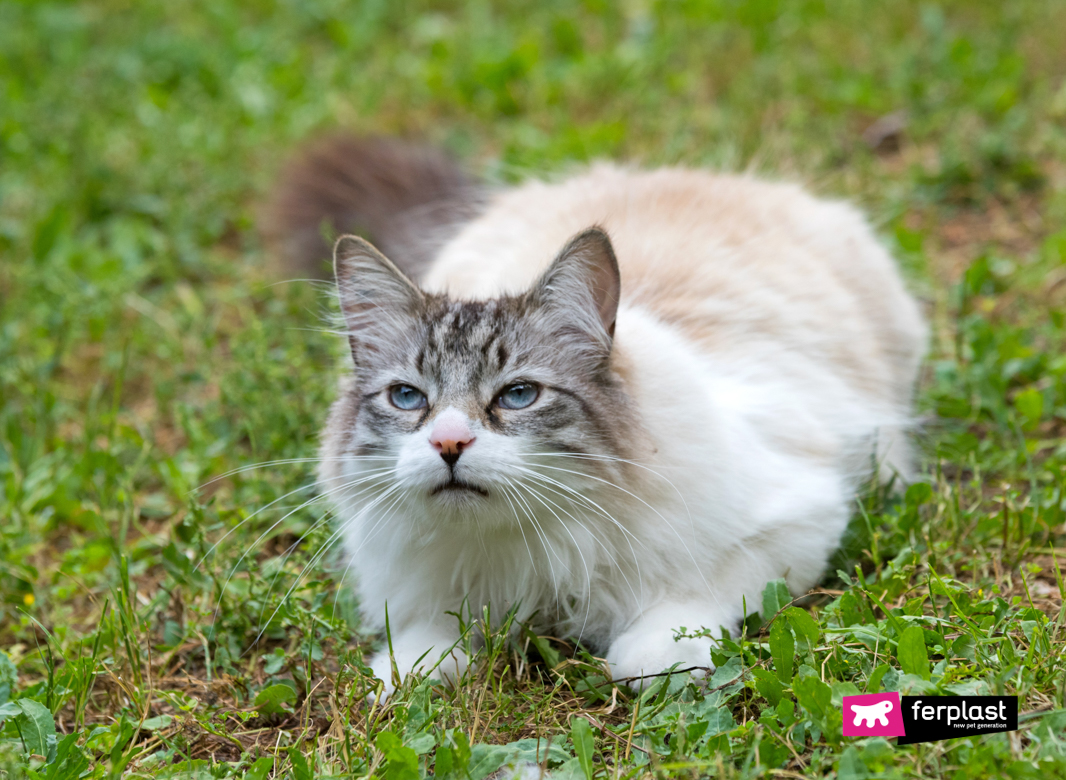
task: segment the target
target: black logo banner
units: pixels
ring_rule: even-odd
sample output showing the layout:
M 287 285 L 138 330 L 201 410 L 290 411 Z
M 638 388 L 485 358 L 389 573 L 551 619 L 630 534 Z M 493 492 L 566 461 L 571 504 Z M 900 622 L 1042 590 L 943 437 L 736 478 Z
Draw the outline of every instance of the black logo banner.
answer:
M 898 738 L 897 745 L 903 745 L 944 740 L 984 734 L 1016 731 L 1018 727 L 1018 698 L 1014 696 L 902 696 L 901 709 L 906 735 Z

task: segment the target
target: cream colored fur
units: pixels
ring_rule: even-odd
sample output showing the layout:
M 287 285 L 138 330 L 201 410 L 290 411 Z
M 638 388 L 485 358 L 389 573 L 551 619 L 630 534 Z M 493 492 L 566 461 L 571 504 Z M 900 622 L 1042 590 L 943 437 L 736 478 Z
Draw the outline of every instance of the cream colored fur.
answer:
M 505 525 L 480 534 L 442 533 L 432 545 L 415 543 L 409 526 L 348 510 L 346 540 L 370 624 L 383 626 L 386 601 L 398 670 L 432 666 L 457 641 L 456 620 L 443 614 L 468 601 L 476 615 L 490 602 L 496 615 L 519 603 L 521 617 L 550 615 L 558 631 L 602 641 L 615 678 L 639 677 L 674 665 L 710 667 L 709 638 L 674 640 L 677 628 L 734 629 L 744 612 L 756 610 L 766 581 L 783 576 L 797 595 L 816 584 L 851 515 L 856 492 L 876 460 L 883 478 L 911 475 L 913 466 L 905 431 L 911 420 L 911 395 L 926 339 L 925 325 L 891 258 L 858 212 L 844 203 L 816 199 L 797 186 L 682 169 L 637 172 L 603 164 L 560 183 L 531 182 L 500 194 L 441 251 L 422 287 L 466 299 L 527 291 L 570 236 L 594 224 L 604 228 L 612 239 L 621 273 L 621 298 L 611 359 L 640 422 L 629 434 L 639 477 L 617 488 L 557 472 L 561 480 L 607 510 L 626 530 L 589 518 L 587 530 L 566 529 L 542 511 L 542 524 L 556 555 L 534 559 L 527 540 Z M 359 467 L 326 462 L 322 483 L 359 474 Z M 457 649 L 446 658 L 438 673 L 451 678 L 467 661 Z M 387 652 L 373 661 L 376 674 L 390 681 Z M 577 608 L 558 607 L 570 595 Z

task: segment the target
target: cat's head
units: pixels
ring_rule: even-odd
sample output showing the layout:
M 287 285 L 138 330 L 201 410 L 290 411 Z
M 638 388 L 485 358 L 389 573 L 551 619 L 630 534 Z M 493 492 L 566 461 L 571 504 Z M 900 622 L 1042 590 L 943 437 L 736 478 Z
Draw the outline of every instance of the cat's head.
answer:
M 608 476 L 625 452 L 631 417 L 611 357 L 620 286 L 618 266 L 607 234 L 594 227 L 572 238 L 528 292 L 480 301 L 464 301 L 422 291 L 368 242 L 347 235 L 337 241 L 335 265 L 341 309 L 355 367 L 353 386 L 335 407 L 327 433 L 325 474 L 344 495 L 358 495 L 362 479 L 369 488 L 349 505 L 354 512 L 367 500 L 384 502 L 387 495 L 418 501 L 429 514 L 508 516 L 529 504 L 573 503 L 574 474 Z

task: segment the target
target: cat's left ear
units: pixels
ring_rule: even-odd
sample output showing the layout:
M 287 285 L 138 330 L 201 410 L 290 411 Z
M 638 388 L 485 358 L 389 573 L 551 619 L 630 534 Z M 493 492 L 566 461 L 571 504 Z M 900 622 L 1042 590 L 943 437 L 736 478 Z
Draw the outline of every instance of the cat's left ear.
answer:
M 530 292 L 530 299 L 537 304 L 556 308 L 568 321 L 609 349 L 613 338 L 620 293 L 620 273 L 611 242 L 605 231 L 593 226 L 571 238 Z

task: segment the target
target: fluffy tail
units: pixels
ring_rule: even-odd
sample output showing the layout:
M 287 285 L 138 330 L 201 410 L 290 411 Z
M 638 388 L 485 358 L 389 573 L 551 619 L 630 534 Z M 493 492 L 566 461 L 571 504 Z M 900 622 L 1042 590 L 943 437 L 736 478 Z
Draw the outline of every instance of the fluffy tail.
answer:
M 346 232 L 364 236 L 414 279 L 419 278 L 440 249 L 477 210 L 482 192 L 454 161 L 438 150 L 388 138 L 355 136 L 340 134 L 319 139 L 287 164 L 265 215 L 263 231 L 290 273 L 294 271 L 320 278 L 329 275 L 333 238 Z

